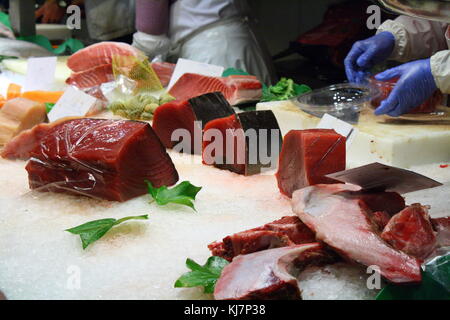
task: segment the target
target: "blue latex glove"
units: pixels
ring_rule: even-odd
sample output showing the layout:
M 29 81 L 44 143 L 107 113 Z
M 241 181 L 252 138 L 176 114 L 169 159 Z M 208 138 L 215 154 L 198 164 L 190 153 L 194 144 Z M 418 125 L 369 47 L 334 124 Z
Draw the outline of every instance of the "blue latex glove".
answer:
M 391 54 L 395 46 L 395 38 L 392 33 L 385 31 L 367 39 L 361 41 L 355 42 L 352 48 L 344 61 L 347 77 L 349 82 L 358 83 L 364 82 L 368 75 L 368 70 L 377 64 L 386 60 Z
M 391 93 L 380 105 L 375 111 L 376 115 L 386 114 L 395 117 L 402 115 L 419 106 L 429 98 L 430 98 L 437 88 L 434 78 L 431 71 L 430 59 L 424 59 L 407 63 L 385 71 L 375 76 L 376 80 L 385 81 L 393 78 L 400 77 Z

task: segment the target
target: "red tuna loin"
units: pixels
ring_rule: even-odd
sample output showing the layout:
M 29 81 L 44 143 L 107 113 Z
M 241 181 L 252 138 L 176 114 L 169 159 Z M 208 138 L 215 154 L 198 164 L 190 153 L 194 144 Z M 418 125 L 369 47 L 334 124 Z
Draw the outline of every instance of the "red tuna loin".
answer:
M 407 207 L 403 210 L 392 217 L 382 232 L 381 237 L 393 247 L 419 259 L 425 259 L 433 251 L 436 246 L 436 237 L 430 221 L 427 208 L 418 204 L 414 204 Z
M 415 282 L 421 282 L 421 274 L 420 263 L 417 259 L 391 247 L 380 238 L 370 220 L 368 216 L 370 209 L 355 193 L 361 188 L 353 185 L 335 184 L 305 187 L 294 192 L 292 202 L 293 210 L 307 226 L 316 232 L 317 239 L 323 241 L 343 256 L 367 266 L 378 266 L 382 276 L 394 283 Z
M 70 69 L 75 72 L 85 71 L 102 65 L 112 64 L 113 56 L 132 56 L 137 57 L 143 54 L 137 49 L 126 43 L 114 42 L 107 42 L 107 41 L 91 45 L 78 51 L 68 58 L 67 64 Z
M 148 180 L 156 187 L 174 185 L 178 179 L 178 174 L 169 156 L 148 123 L 135 121 L 92 119 L 85 119 L 67 120 L 55 126 L 49 126 L 46 135 L 42 137 L 37 147 L 31 151 L 31 158 L 26 167 L 29 177 L 30 188 L 42 191 L 63 192 L 116 201 L 124 201 L 145 194 L 147 190 L 144 180 Z
M 168 92 L 178 100 L 186 100 L 207 93 L 220 91 L 222 93 L 230 104 L 233 105 L 260 100 L 262 96 L 262 83 L 253 76 L 239 76 L 217 77 L 206 76 L 198 74 L 186 73 L 181 76 Z
M 334 258 L 325 251 L 321 245 L 317 243 L 311 243 L 266 250 L 246 255 L 241 255 L 234 258 L 232 262 L 224 268 L 220 277 L 216 284 L 213 297 L 217 300 L 245 300 L 290 299 L 300 299 L 301 296 L 296 277 L 293 271 L 298 272 L 308 265 L 321 264 L 334 261 Z
M 230 261 L 236 256 L 243 254 L 247 254 L 268 249 L 293 245 L 315 242 L 315 234 L 295 216 L 287 216 L 280 219 L 259 227 L 241 232 L 225 237 L 222 241 L 218 241 L 211 243 L 208 247 L 214 256 L 219 256 Z
M 310 129 L 308 130 L 292 130 L 285 136 L 280 156 L 278 171 L 276 175 L 280 192 L 288 197 L 292 197 L 292 193 L 296 190 L 311 185 L 337 182 L 324 176 L 328 174 L 345 170 L 346 162 L 346 138 L 329 129 Z
M 153 121 L 153 128 L 163 144 L 167 148 L 172 148 L 182 141 L 184 152 L 189 146 L 191 153 L 201 153 L 202 135 L 202 130 L 206 123 L 214 119 L 229 116 L 235 112 L 220 92 L 209 93 L 186 101 L 173 101 L 162 105 L 155 110 Z M 188 145 L 181 139 L 176 139 L 172 136 L 177 129 L 186 129 L 190 136 Z M 194 121 L 201 121 L 201 127 Z
M 250 175 L 257 174 L 261 172 L 263 168 L 270 168 L 276 165 L 282 142 L 282 138 L 278 123 L 272 111 L 268 110 L 266 111 L 256 111 L 244 112 L 224 118 L 216 119 L 207 123 L 204 129 L 202 158 L 204 164 L 213 165 L 221 169 L 225 169 L 239 174 Z
M 152 62 L 151 65 L 153 69 L 157 75 L 163 87 L 166 87 L 169 83 L 175 68 L 176 64 L 174 64 L 166 62 Z
M 89 69 L 85 71 L 77 72 L 72 73 L 70 77 L 66 81 L 67 84 L 75 86 L 81 89 L 86 89 L 96 87 L 104 83 L 113 81 L 114 77 L 112 68 L 112 64 L 105 64 Z

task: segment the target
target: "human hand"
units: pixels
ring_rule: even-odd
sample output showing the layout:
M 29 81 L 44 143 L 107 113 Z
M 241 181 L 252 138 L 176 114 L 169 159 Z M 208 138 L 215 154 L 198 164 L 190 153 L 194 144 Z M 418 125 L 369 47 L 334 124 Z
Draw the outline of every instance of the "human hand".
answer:
M 386 81 L 398 77 L 400 77 L 394 88 L 387 98 L 380 105 L 375 111 L 375 115 L 380 115 L 385 114 L 396 117 L 406 113 L 419 106 L 432 96 L 436 90 L 437 86 L 431 71 L 430 59 L 424 59 L 406 63 L 394 68 L 389 69 L 375 76 L 375 80 Z
M 375 65 L 386 60 L 391 54 L 395 46 L 395 38 L 393 34 L 389 32 L 382 32 L 367 39 L 355 42 L 353 46 L 344 61 L 347 77 L 350 82 L 358 83 L 362 83 L 368 74 L 368 70 Z
M 35 18 L 37 19 L 42 18 L 41 21 L 43 23 L 59 23 L 62 19 L 64 16 L 66 12 L 64 8 L 62 8 L 58 5 L 56 0 L 47 0 L 35 13 Z

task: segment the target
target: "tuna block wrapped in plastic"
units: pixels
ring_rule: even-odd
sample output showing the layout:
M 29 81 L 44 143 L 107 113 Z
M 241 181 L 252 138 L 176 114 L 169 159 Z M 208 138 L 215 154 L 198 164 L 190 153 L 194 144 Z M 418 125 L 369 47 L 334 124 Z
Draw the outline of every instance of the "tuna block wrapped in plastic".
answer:
M 30 160 L 26 167 L 29 177 L 30 188 L 40 191 L 60 192 L 85 195 L 96 198 L 117 201 L 124 201 L 146 193 L 146 180 L 150 181 L 155 187 L 174 185 L 178 179 L 178 174 L 168 154 L 148 123 L 135 121 L 92 119 L 74 119 L 44 127 L 47 131 L 45 135 L 39 132 L 40 140 L 33 139 L 32 132 L 24 136 L 22 143 L 30 149 Z M 16 143 L 20 143 L 20 137 Z
M 285 136 L 280 156 L 278 171 L 276 175 L 280 192 L 286 196 L 291 197 L 294 191 L 310 185 L 329 183 L 336 183 L 333 179 L 324 176 L 328 174 L 345 170 L 346 162 L 346 138 L 340 135 L 333 130 L 329 129 L 311 129 L 307 130 L 292 130 Z

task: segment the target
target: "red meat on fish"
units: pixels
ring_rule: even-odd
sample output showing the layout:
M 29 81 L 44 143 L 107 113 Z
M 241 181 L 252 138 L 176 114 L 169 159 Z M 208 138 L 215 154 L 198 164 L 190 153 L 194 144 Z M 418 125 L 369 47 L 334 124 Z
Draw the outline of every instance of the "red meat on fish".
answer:
M 357 193 L 364 194 L 359 186 L 340 184 L 322 184 L 304 188 L 294 192 L 292 200 L 293 210 L 306 225 L 316 233 L 317 239 L 324 242 L 346 258 L 367 266 L 377 266 L 382 276 L 393 283 L 421 282 L 421 277 L 420 261 L 409 255 L 388 245 L 379 235 L 369 216 L 371 210 Z
M 70 69 L 75 72 L 81 72 L 103 65 L 111 65 L 114 56 L 138 57 L 144 54 L 140 51 L 127 43 L 105 41 L 105 42 L 96 43 L 78 51 L 69 57 L 67 64 Z
M 111 64 L 103 64 L 105 65 L 100 65 L 84 71 L 77 72 L 73 72 L 70 77 L 65 82 L 70 85 L 76 86 L 77 88 L 84 89 L 92 88 L 100 85 L 103 83 L 110 82 L 114 80 L 113 70 Z
M 178 179 L 178 174 L 168 154 L 148 123 L 134 121 L 94 119 L 84 118 L 64 121 L 29 132 L 22 140 L 31 157 L 26 167 L 28 172 L 30 188 L 40 191 L 46 191 L 79 194 L 102 199 L 117 201 L 124 201 L 144 194 L 148 191 L 144 180 L 150 181 L 155 187 L 174 185 Z
M 414 204 L 407 207 L 403 210 L 392 217 L 382 232 L 381 236 L 384 240 L 395 248 L 419 259 L 425 259 L 436 248 L 436 236 L 429 217 L 427 208 L 419 204 Z
M 202 150 L 202 132 L 205 124 L 214 119 L 229 116 L 235 112 L 220 92 L 213 92 L 196 97 L 186 101 L 180 101 L 176 100 L 162 105 L 157 108 L 154 114 L 152 127 L 166 148 L 174 148 L 177 144 L 182 143 L 183 152 L 200 154 Z
M 297 273 L 309 265 L 318 265 L 333 262 L 336 258 L 328 252 L 319 243 L 310 243 L 265 250 L 245 255 L 238 256 L 229 264 L 224 268 L 220 277 L 215 286 L 214 297 L 217 300 L 261 300 L 284 299 L 300 299 L 301 295 L 297 280 L 293 270 Z
M 315 234 L 295 216 L 287 216 L 280 219 L 259 227 L 244 231 L 226 237 L 221 241 L 212 242 L 208 247 L 214 256 L 219 256 L 229 261 L 238 255 L 251 253 L 268 249 L 293 245 L 315 242 Z
M 345 170 L 346 162 L 346 138 L 329 129 L 311 129 L 307 130 L 292 130 L 285 136 L 279 160 L 278 172 L 276 174 L 279 189 L 282 194 L 291 197 L 294 191 L 310 185 L 329 183 L 336 183 L 335 180 L 325 177 L 325 175 Z
M 253 76 L 240 76 L 214 77 L 191 73 L 186 73 L 180 77 L 174 85 L 170 88 L 169 93 L 177 99 L 180 100 L 187 100 L 203 94 L 218 91 L 222 93 L 230 104 L 233 105 L 260 100 L 262 96 L 262 83 Z

